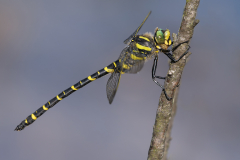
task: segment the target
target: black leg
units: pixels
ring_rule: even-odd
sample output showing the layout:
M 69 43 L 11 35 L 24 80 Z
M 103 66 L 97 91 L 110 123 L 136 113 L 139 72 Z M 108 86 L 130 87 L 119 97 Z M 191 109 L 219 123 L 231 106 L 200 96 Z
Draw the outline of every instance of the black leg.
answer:
M 172 52 L 174 52 L 181 44 L 188 43 L 190 41 L 187 41 L 180 43 L 176 46 L 173 48 L 172 47 Z M 171 46 L 173 43 L 172 41 L 172 43 Z
M 167 100 L 170 101 L 173 99 L 171 98 L 169 98 L 164 88 L 163 91 Z
M 165 77 L 157 76 L 155 75 L 156 73 L 158 58 L 158 56 L 155 56 L 153 65 L 152 70 L 152 78 L 154 82 L 162 88 L 164 88 L 160 83 L 155 80 L 155 78 L 163 79 L 167 78 Z
M 157 76 L 155 75 L 156 73 L 158 58 L 158 56 L 155 56 L 153 65 L 152 70 L 152 79 L 156 84 L 162 88 L 166 98 L 168 101 L 172 100 L 172 98 L 169 98 L 164 88 L 160 83 L 155 80 L 155 78 L 163 79 L 167 78 L 165 77 Z
M 167 56 L 169 57 L 167 58 L 170 58 L 173 64 L 174 63 L 175 63 L 179 61 L 183 56 L 187 54 L 190 48 L 189 44 L 188 46 L 188 49 L 178 58 L 180 59 L 175 60 L 175 59 L 172 54 L 171 54 L 169 50 L 160 50 Z M 176 50 L 180 45 L 184 43 L 188 43 L 188 41 L 181 43 L 176 46 L 172 49 L 172 52 Z

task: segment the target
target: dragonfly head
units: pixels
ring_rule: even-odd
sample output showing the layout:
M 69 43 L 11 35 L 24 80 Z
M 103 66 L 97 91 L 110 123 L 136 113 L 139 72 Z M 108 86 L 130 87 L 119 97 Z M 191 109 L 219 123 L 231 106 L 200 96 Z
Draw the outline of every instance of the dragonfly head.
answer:
M 170 37 L 170 33 L 169 29 L 163 30 L 162 29 L 157 27 L 155 30 L 154 39 L 154 40 L 157 46 L 158 44 L 161 48 L 166 49 L 172 44 Z

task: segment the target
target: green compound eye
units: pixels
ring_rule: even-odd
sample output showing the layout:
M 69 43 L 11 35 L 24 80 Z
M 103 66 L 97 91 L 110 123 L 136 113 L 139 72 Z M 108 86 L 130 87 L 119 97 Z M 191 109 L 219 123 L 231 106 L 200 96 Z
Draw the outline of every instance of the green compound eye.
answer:
M 165 40 L 165 37 L 162 29 L 158 29 L 156 32 L 155 37 L 156 42 L 159 44 L 163 44 Z

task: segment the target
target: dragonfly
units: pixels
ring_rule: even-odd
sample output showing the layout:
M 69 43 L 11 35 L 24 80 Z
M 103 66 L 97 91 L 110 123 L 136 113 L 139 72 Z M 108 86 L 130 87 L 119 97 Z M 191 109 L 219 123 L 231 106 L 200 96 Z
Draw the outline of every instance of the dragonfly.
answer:
M 164 30 L 160 28 L 156 27 L 154 34 L 147 32 L 138 36 L 137 34 L 143 25 L 150 15 L 152 11 L 150 11 L 138 28 L 123 42 L 127 45 L 122 51 L 118 59 L 107 66 L 99 70 L 86 78 L 83 79 L 62 92 L 42 106 L 20 123 L 15 129 L 15 131 L 20 131 L 34 122 L 43 114 L 59 102 L 74 92 L 85 86 L 91 82 L 108 74 L 112 74 L 111 75 L 107 82 L 106 89 L 107 97 L 110 105 L 112 103 L 117 91 L 122 74 L 128 73 L 133 74 L 137 73 L 143 68 L 144 64 L 148 59 L 152 59 L 154 56 L 154 60 L 152 68 L 152 79 L 155 83 L 161 87 L 164 93 L 167 100 L 171 101 L 172 99 L 167 94 L 164 88 L 156 79 L 165 79 L 166 77 L 157 76 L 156 73 L 158 58 L 158 54 L 161 52 L 165 54 L 171 61 L 173 63 L 178 62 L 183 56 L 187 54 L 190 48 L 189 44 L 186 50 L 177 60 L 173 57 L 172 52 L 179 47 L 183 43 L 188 43 L 188 41 L 181 43 L 177 45 L 172 49 L 168 49 L 172 44 L 170 33 L 169 29 Z

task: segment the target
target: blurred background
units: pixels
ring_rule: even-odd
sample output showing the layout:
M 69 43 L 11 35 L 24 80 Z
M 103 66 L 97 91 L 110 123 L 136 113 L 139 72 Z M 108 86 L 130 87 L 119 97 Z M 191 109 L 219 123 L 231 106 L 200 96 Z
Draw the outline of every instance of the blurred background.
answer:
M 95 1 L 91 0 L 30 0 L 0 0 L 0 108 L 0 160 L 56 159 L 61 160 L 93 159 L 106 160 L 143 160 L 147 159 L 161 89 L 151 80 L 151 73 L 152 61 L 148 61 L 140 73 L 133 75 L 124 73 L 113 104 L 109 105 L 106 95 L 106 85 L 109 75 L 91 83 L 57 104 L 34 123 L 20 132 L 14 132 L 15 127 L 29 115 L 62 91 L 117 59 L 121 51 L 126 45 L 122 43 L 138 27 L 150 10 L 153 12 L 138 34 L 149 31 L 153 32 L 156 27 L 164 29 L 168 28 L 172 32 L 177 33 L 180 25 L 185 4 L 185 0 L 154 0 L 150 1 L 140 0 L 114 0 Z M 177 112 L 173 126 L 169 155 L 170 160 L 240 160 L 240 154 L 240 84 L 240 59 L 239 30 L 240 0 L 210 0 L 206 1 L 202 0 L 198 9 L 197 18 L 201 21 L 195 28 L 194 34 L 190 44 L 192 53 L 183 73 L 179 95 Z M 165 76 L 168 69 L 168 57 L 160 54 L 157 75 Z

